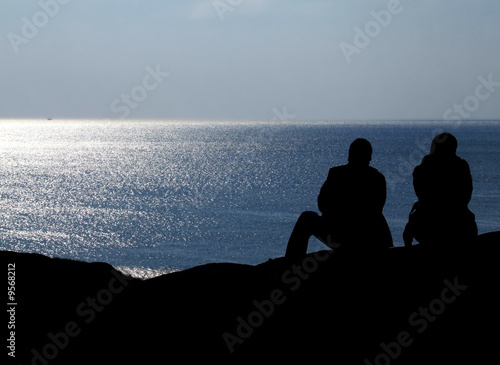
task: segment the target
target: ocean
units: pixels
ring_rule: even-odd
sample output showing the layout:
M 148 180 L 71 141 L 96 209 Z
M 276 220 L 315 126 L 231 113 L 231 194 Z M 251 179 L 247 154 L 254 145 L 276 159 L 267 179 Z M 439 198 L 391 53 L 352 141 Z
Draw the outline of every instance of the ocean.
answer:
M 207 122 L 161 121 L 6 121 L 0 122 L 0 249 L 37 253 L 92 262 L 103 261 L 135 276 L 144 278 L 213 262 L 256 264 L 284 255 L 287 241 L 299 214 L 305 210 L 317 210 L 316 199 L 330 167 L 346 163 L 348 147 L 355 138 L 361 137 L 370 140 L 374 151 L 371 165 L 387 176 L 388 193 L 384 212 L 397 246 L 402 245 L 402 233 L 415 197 L 412 185 L 412 170 L 429 150 L 431 140 L 436 133 L 446 130 L 454 134 L 459 141 L 458 154 L 469 162 L 474 182 L 474 191 L 469 207 L 475 214 L 480 233 L 500 230 L 500 122 L 490 121 L 421 122 L 417 121 L 387 122 Z M 309 252 L 325 248 L 320 242 L 311 237 Z

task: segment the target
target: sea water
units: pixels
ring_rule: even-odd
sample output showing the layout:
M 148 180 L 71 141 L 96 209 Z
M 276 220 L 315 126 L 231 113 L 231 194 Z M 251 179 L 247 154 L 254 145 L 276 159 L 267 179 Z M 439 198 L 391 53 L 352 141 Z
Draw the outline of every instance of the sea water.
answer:
M 430 143 L 435 134 L 445 130 L 455 134 L 459 143 L 458 154 L 469 162 L 474 180 L 474 191 L 469 207 L 475 214 L 480 233 L 500 230 L 500 122 L 491 121 L 423 122 L 256 122 L 82 121 L 0 121 L 0 248 L 87 261 L 104 261 L 142 278 L 213 262 L 255 264 L 284 255 L 289 235 L 299 214 L 305 210 L 317 210 L 316 199 L 330 167 L 346 163 L 348 147 L 355 138 L 362 137 L 371 141 L 374 150 L 371 164 L 386 176 L 388 193 L 384 211 L 396 245 L 402 245 L 402 232 L 415 197 L 412 184 L 412 170 L 429 150 Z M 311 238 L 309 252 L 325 248 L 316 239 Z

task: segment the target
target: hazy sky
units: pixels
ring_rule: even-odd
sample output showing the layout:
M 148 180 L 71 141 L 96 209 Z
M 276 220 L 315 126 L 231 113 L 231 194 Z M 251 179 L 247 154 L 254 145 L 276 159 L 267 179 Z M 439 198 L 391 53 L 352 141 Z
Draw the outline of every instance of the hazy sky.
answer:
M 442 119 L 444 114 L 449 118 L 500 119 L 500 1 L 470 0 L 301 0 L 18 0 L 0 2 L 0 118 L 85 118 L 255 120 L 269 120 L 277 115 L 276 110 L 293 115 L 299 120 Z

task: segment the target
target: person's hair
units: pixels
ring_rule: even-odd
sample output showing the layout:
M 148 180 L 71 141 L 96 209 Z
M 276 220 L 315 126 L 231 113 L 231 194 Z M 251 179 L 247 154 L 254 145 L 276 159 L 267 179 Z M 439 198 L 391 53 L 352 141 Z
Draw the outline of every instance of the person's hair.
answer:
M 431 144 L 431 149 L 429 155 L 441 157 L 442 156 L 455 156 L 458 145 L 457 139 L 450 133 L 445 132 L 435 136 Z
M 372 152 L 372 147 L 369 141 L 362 138 L 358 138 L 352 142 L 349 149 L 348 160 L 350 163 L 363 164 L 369 164 L 371 160 Z

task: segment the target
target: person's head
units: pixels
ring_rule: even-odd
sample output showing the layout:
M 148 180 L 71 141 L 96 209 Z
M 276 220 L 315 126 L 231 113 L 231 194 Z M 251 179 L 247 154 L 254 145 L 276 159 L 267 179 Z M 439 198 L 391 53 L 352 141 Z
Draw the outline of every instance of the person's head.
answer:
M 364 165 L 369 165 L 371 160 L 372 152 L 372 147 L 369 141 L 365 139 L 359 138 L 351 143 L 349 150 L 348 159 L 349 163 L 353 164 Z
M 456 156 L 456 152 L 458 144 L 457 139 L 451 134 L 446 132 L 437 135 L 433 140 L 431 144 L 431 149 L 429 155 L 437 157 L 451 157 Z

